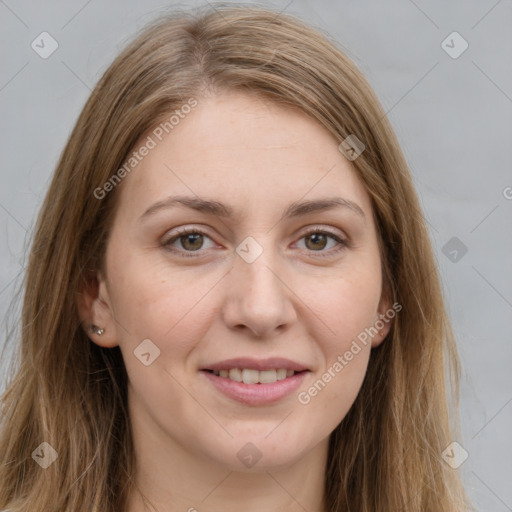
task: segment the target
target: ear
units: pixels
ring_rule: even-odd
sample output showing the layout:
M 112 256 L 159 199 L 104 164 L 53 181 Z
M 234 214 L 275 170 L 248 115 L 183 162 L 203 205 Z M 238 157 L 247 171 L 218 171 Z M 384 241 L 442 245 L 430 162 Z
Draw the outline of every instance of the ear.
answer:
M 378 306 L 377 313 L 374 324 L 375 327 L 378 331 L 376 335 L 372 337 L 372 348 L 379 346 L 384 340 L 390 331 L 394 316 L 402 308 L 396 309 L 394 305 L 392 306 L 387 294 L 388 293 L 382 292 L 381 298 Z
M 94 276 L 90 277 L 83 285 L 77 296 L 77 309 L 82 325 L 87 336 L 97 345 L 107 348 L 112 348 L 118 345 L 116 331 L 116 325 L 105 279 L 104 279 L 99 272 Z M 101 335 L 91 332 L 91 326 L 96 326 L 104 331 Z

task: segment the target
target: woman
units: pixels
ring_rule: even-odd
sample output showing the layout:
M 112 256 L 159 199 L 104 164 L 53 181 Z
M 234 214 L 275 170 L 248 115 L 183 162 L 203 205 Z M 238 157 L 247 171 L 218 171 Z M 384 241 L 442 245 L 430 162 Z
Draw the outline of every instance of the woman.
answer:
M 90 96 L 64 150 L 40 213 L 26 276 L 19 365 L 2 398 L 4 413 L 0 438 L 0 506 L 14 512 L 22 510 L 124 512 L 195 510 L 260 510 L 457 512 L 465 509 L 465 495 L 456 472 L 443 461 L 441 454 L 455 438 L 456 426 L 450 423 L 445 365 L 450 367 L 457 399 L 457 354 L 421 209 L 399 144 L 373 91 L 352 62 L 324 36 L 295 18 L 260 8 L 219 6 L 197 13 L 176 13 L 148 26 L 114 61 Z

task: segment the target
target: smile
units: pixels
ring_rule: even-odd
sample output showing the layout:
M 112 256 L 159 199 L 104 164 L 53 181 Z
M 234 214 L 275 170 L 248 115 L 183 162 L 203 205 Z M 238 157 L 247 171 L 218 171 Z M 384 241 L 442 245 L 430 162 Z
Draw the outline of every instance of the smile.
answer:
M 311 372 L 307 370 L 298 372 L 282 369 L 257 371 L 259 370 L 234 368 L 230 370 L 201 370 L 200 374 L 204 376 L 216 391 L 229 398 L 245 405 L 260 406 L 277 402 L 292 394 L 302 383 L 306 375 Z
M 272 383 L 286 379 L 288 377 L 292 377 L 296 372 L 293 370 L 287 370 L 286 368 L 262 370 L 235 368 L 227 370 L 211 370 L 214 375 L 229 379 L 238 382 L 242 382 L 246 384 L 265 384 Z

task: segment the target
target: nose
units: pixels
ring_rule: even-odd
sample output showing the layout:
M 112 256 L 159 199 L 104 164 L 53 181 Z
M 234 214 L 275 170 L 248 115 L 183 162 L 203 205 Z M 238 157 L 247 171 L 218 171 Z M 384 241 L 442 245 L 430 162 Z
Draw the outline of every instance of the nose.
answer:
M 225 282 L 226 292 L 222 315 L 225 324 L 230 328 L 241 332 L 246 331 L 256 337 L 271 337 L 289 328 L 297 318 L 296 310 L 293 303 L 294 294 L 286 280 L 283 270 L 276 263 L 269 250 L 265 250 L 255 261 L 249 263 L 240 257 L 236 256 L 233 267 Z

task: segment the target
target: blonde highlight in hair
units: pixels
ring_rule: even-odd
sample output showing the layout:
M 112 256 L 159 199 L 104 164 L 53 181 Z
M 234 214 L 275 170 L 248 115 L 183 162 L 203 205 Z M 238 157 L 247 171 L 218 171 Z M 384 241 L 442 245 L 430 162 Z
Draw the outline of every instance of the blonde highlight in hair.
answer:
M 106 244 L 121 184 L 99 201 L 93 194 L 117 172 L 139 140 L 191 97 L 199 99 L 223 91 L 237 90 L 260 96 L 282 106 L 300 110 L 318 121 L 339 143 L 352 134 L 364 143 L 365 151 L 352 163 L 372 200 L 383 264 L 383 287 L 390 300 L 402 306 L 385 341 L 371 353 L 367 374 L 355 403 L 331 435 L 325 478 L 325 510 L 331 512 L 462 512 L 467 499 L 457 473 L 444 463 L 440 454 L 458 431 L 458 423 L 449 421 L 449 397 L 454 396 L 454 419 L 457 408 L 459 363 L 455 343 L 445 307 L 428 232 L 406 162 L 395 135 L 376 96 L 353 62 L 325 35 L 292 17 L 254 6 L 220 6 L 170 14 L 149 25 L 121 53 L 103 75 L 83 109 L 59 161 L 38 218 L 25 278 L 18 364 L 1 399 L 3 417 L 0 426 L 0 508 L 15 512 L 31 510 L 50 512 L 119 512 L 125 509 L 135 467 L 126 396 L 127 376 L 119 346 L 109 350 L 92 343 L 81 326 L 75 300 L 97 270 L 103 271 Z M 44 440 L 58 452 L 58 462 L 43 470 L 32 460 L 32 453 Z M 445 377 L 445 368 L 450 369 L 451 381 Z

